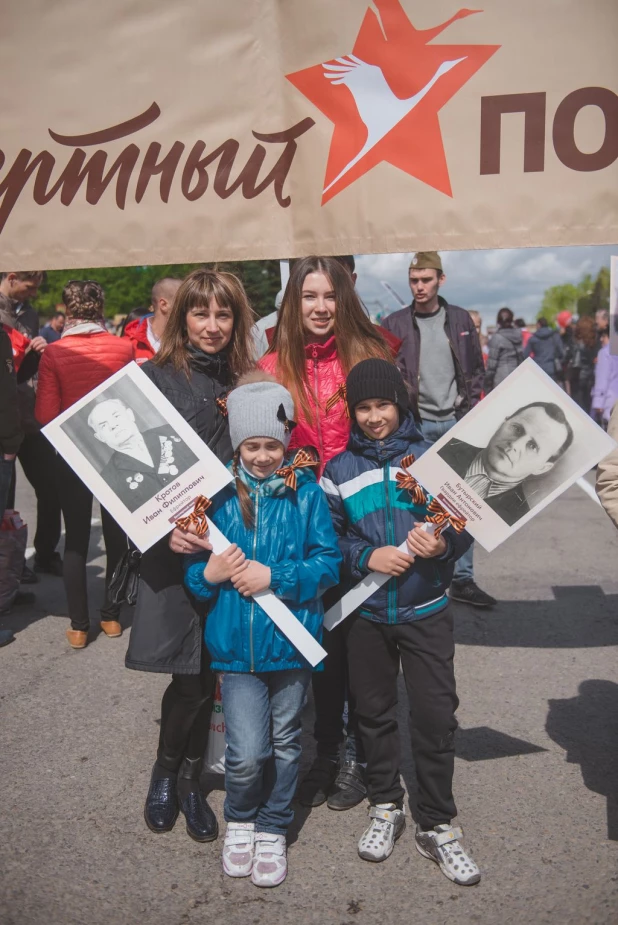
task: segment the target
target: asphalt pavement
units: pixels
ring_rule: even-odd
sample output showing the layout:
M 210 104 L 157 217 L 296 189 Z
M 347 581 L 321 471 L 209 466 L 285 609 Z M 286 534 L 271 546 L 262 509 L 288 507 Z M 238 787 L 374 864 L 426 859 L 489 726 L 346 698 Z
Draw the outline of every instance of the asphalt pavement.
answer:
M 411 819 L 390 860 L 378 865 L 359 860 L 355 845 L 367 823 L 366 805 L 338 814 L 324 806 L 309 812 L 299 808 L 290 837 L 288 881 L 275 890 L 259 890 L 248 881 L 224 878 L 220 864 L 221 841 L 202 846 L 189 839 L 180 818 L 171 834 L 153 835 L 141 815 L 158 736 L 158 711 L 167 676 L 129 671 L 123 666 L 132 613 L 126 609 L 123 638 L 110 639 L 101 634 L 97 624 L 103 577 L 100 525 L 93 525 L 89 568 L 93 629 L 88 648 L 72 652 L 63 636 L 68 623 L 61 579 L 44 576 L 36 587 L 37 603 L 0 621 L 16 633 L 16 641 L 0 651 L 0 924 L 7 925 L 191 925 L 195 923 L 357 925 L 424 923 L 610 925 L 618 919 L 618 534 L 595 501 L 576 485 L 490 556 L 476 549 L 477 581 L 501 602 L 490 613 L 455 604 L 459 708 L 455 792 L 466 843 L 482 869 L 483 881 L 471 889 L 454 885 L 415 850 Z M 400 719 L 403 742 L 403 775 L 409 792 L 414 793 L 414 771 L 407 738 L 406 695 L 401 686 Z M 17 500 L 24 519 L 34 525 L 33 497 L 22 477 Z M 306 709 L 303 766 L 313 758 L 311 702 Z M 221 780 L 214 779 L 210 800 L 223 828 Z

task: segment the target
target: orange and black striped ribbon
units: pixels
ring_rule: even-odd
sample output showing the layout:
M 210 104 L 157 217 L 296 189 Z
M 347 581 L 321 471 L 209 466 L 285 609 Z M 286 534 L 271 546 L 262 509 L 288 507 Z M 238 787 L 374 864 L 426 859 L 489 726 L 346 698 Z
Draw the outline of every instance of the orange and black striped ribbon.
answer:
M 435 535 L 439 535 L 444 528 L 450 525 L 457 533 L 461 533 L 465 529 L 467 521 L 463 518 L 459 518 L 454 515 L 448 513 L 434 497 L 427 506 L 430 513 L 426 516 L 426 522 L 433 523 L 438 526 Z
M 426 503 L 427 497 L 425 491 L 415 478 L 406 471 L 408 467 L 414 463 L 415 459 L 414 455 L 411 454 L 401 459 L 400 466 L 405 472 L 397 472 L 396 477 L 397 486 L 401 489 L 408 491 L 414 504 L 421 505 Z
M 224 417 L 228 417 L 227 402 L 227 396 L 223 396 L 215 399 L 215 402 L 220 412 Z
M 284 478 L 284 483 L 286 487 L 295 490 L 297 489 L 297 476 L 295 470 L 306 467 L 318 465 L 318 460 L 314 459 L 310 453 L 304 449 L 299 449 L 291 464 L 276 470 L 276 474 Z
M 176 521 L 176 525 L 182 529 L 187 530 L 189 526 L 194 525 L 198 536 L 204 536 L 208 531 L 208 526 L 206 516 L 206 512 L 212 504 L 211 500 L 201 495 L 196 498 L 193 511 L 188 515 L 180 518 Z
M 346 417 L 350 417 L 347 401 L 347 391 L 345 382 L 342 382 L 338 388 L 328 399 L 325 405 L 325 409 L 327 413 L 341 401 L 344 403 Z

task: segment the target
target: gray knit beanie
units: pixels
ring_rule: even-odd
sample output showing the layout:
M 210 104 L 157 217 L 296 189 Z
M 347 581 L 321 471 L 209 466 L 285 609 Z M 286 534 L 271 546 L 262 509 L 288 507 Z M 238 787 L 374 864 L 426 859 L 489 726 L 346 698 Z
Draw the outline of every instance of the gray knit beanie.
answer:
M 227 400 L 227 408 L 231 442 L 235 452 L 244 440 L 256 437 L 268 437 L 280 441 L 287 450 L 294 424 L 294 404 L 290 392 L 278 383 L 271 381 L 259 381 L 239 386 L 229 393 Z

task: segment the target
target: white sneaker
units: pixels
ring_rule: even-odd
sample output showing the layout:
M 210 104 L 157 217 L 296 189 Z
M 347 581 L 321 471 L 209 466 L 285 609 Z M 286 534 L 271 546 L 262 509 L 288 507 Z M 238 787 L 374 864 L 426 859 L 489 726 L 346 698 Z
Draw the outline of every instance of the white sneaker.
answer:
M 281 834 L 255 832 L 255 852 L 251 877 L 254 884 L 260 887 L 275 887 L 282 883 L 287 875 L 287 855 L 286 836 Z
M 222 865 L 224 873 L 231 877 L 248 877 L 251 873 L 254 861 L 255 824 L 252 822 L 248 823 L 228 822 L 222 854 Z
M 436 862 L 446 877 L 459 885 L 472 885 L 478 883 L 481 878 L 481 873 L 477 865 L 464 849 L 459 840 L 464 836 L 461 828 L 443 824 L 437 826 L 432 830 L 424 831 L 417 825 L 415 840 L 417 849 L 423 856 Z
M 405 813 L 403 809 L 399 809 L 393 804 L 378 804 L 369 808 L 369 814 L 373 821 L 363 834 L 358 844 L 358 853 L 360 857 L 366 860 L 377 862 L 383 861 L 389 857 L 393 850 L 395 842 L 403 832 L 405 828 Z

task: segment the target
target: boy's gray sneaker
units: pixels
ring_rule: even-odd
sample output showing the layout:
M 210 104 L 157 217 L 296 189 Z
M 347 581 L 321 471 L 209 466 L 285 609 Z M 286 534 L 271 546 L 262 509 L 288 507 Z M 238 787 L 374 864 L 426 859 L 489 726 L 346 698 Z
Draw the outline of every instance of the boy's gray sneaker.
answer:
M 379 862 L 388 858 L 392 853 L 395 842 L 405 830 L 405 811 L 392 804 L 370 805 L 369 812 L 372 822 L 363 834 L 358 844 L 358 853 L 361 858 L 370 861 Z
M 481 878 L 480 870 L 474 861 L 466 852 L 461 844 L 460 839 L 464 836 L 461 827 L 442 824 L 427 832 L 417 825 L 415 837 L 416 846 L 421 855 L 436 862 L 446 877 L 459 885 L 472 885 L 478 883 Z

